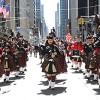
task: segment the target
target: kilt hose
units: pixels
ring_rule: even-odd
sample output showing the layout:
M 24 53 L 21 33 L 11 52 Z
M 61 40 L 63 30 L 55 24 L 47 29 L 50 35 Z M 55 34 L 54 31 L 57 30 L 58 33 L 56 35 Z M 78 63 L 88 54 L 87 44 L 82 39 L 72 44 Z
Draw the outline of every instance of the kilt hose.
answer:
M 11 72 L 15 71 L 14 59 L 12 58 L 13 59 L 9 59 L 9 64 L 10 66 L 9 65 L 10 71 Z
M 94 56 L 90 62 L 90 64 L 89 69 L 92 70 L 92 71 L 95 75 L 97 72 L 97 68 L 98 70 L 97 65 L 97 60 L 96 62 L 97 56 L 95 56 L 95 58 Z

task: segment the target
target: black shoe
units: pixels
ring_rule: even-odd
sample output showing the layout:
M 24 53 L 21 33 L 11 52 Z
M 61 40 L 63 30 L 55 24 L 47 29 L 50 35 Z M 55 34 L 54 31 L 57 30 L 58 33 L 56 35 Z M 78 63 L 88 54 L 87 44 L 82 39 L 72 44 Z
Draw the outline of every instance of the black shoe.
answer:
M 23 70 L 26 71 L 27 71 L 27 69 Z
M 9 81 L 6 81 L 6 83 L 9 83 Z
M 84 79 L 88 79 L 89 81 L 90 77 L 84 76 Z
M 24 74 L 24 71 L 22 71 L 22 74 Z
M 78 67 L 74 69 L 77 71 L 80 69 Z
M 85 73 L 82 74 L 85 75 Z
M 22 74 L 24 74 L 24 71 L 19 72 Z
M 71 67 L 73 68 L 73 64 Z
M 51 89 L 51 86 L 48 87 Z
M 90 77 L 87 77 L 88 80 L 90 80 Z
M 17 75 L 14 76 L 17 78 L 19 78 L 19 76 Z
M 4 82 L 6 82 L 6 79 L 4 79 Z
M 80 70 L 78 71 L 81 73 L 84 71 Z
M 94 79 L 96 80 L 92 80 L 96 82 L 99 80 Z
M 55 88 L 51 88 L 51 90 L 55 90 Z
M 71 63 L 69 60 L 67 63 Z

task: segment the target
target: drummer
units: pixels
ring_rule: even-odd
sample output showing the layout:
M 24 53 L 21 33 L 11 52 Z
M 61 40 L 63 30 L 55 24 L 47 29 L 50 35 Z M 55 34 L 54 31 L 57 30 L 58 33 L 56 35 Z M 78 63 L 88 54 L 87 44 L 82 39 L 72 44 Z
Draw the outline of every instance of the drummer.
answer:
M 82 45 L 81 37 L 76 38 L 78 37 L 74 37 L 73 43 L 72 43 L 71 47 L 72 53 L 71 51 L 72 55 L 71 53 L 72 57 L 72 62 L 74 58 L 74 64 L 76 71 L 77 69 L 81 70 L 81 63 L 82 61 L 80 57 L 81 55 L 82 50 L 83 52 L 82 48 L 83 50 Z M 79 62 L 79 63 L 78 64 L 78 62 Z
M 79 71 L 82 71 L 82 63 L 83 59 L 82 61 L 82 55 L 84 55 L 84 49 L 83 45 L 82 38 L 80 35 L 77 40 L 77 42 L 79 53 L 78 63 L 78 67 Z

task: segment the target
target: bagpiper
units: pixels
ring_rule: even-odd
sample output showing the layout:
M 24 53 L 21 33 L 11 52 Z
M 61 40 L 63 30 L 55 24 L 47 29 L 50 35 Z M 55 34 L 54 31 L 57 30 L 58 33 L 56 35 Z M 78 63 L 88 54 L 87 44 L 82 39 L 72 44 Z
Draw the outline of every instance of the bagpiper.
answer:
M 41 66 L 42 68 L 42 72 L 45 72 L 47 76 L 49 82 L 49 86 L 53 91 L 55 88 L 56 75 L 58 74 L 58 69 L 57 71 L 58 63 L 57 65 L 58 60 L 58 56 L 60 55 L 59 49 L 58 48 L 55 44 L 53 37 L 49 36 L 48 35 L 47 40 L 45 45 L 46 47 L 45 46 L 46 49 L 45 50 L 44 61 Z

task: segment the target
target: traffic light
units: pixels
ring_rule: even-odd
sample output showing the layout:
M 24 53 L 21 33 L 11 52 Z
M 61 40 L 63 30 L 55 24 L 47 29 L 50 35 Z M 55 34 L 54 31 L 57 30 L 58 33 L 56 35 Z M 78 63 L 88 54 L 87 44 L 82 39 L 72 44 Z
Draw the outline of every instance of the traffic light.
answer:
M 79 25 L 83 25 L 84 23 L 84 18 L 80 18 L 79 17 L 78 22 Z

